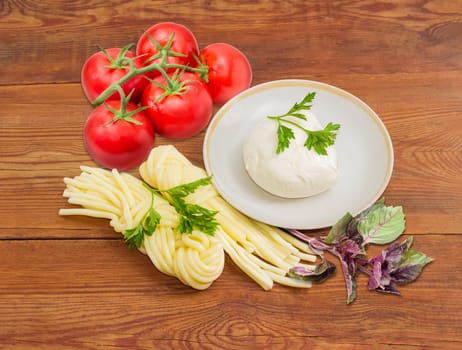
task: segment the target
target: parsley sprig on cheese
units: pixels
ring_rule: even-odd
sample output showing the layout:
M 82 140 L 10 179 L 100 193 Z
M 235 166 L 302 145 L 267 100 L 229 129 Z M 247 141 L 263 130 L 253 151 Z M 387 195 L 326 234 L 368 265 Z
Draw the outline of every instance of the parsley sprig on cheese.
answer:
M 313 149 L 317 153 L 321 155 L 327 155 L 327 148 L 335 143 L 336 136 L 336 132 L 340 129 L 340 125 L 329 122 L 323 130 L 311 130 L 307 129 L 292 119 L 287 118 L 292 117 L 307 121 L 306 115 L 302 111 L 310 110 L 316 93 L 314 92 L 310 92 L 299 102 L 295 103 L 289 110 L 287 113 L 277 116 L 268 116 L 268 118 L 277 121 L 278 125 L 277 132 L 278 142 L 276 152 L 278 154 L 282 152 L 289 147 L 291 140 L 295 139 L 295 135 L 291 127 L 296 127 L 303 131 L 306 135 L 304 146 L 309 150 Z

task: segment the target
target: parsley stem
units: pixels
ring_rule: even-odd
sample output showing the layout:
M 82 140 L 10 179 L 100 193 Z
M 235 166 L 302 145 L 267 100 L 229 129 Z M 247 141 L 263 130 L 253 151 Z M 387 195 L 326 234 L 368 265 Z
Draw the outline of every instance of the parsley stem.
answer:
M 304 112 L 311 109 L 312 105 L 311 104 L 315 96 L 315 92 L 310 92 L 299 102 L 294 104 L 287 113 L 277 116 L 267 116 L 268 119 L 274 120 L 278 123 L 277 132 L 278 143 L 276 150 L 276 154 L 279 154 L 289 147 L 291 140 L 295 139 L 295 135 L 293 131 L 289 126 L 294 126 L 303 131 L 306 135 L 306 139 L 304 143 L 305 148 L 309 151 L 312 149 L 319 155 L 327 155 L 327 148 L 335 143 L 336 131 L 340 128 L 339 124 L 328 123 L 324 129 L 316 130 L 309 130 L 294 120 L 286 119 L 288 117 L 296 118 L 301 121 L 307 121 L 307 117 Z
M 192 233 L 193 229 L 196 229 L 206 234 L 214 235 L 218 224 L 215 218 L 216 212 L 195 204 L 187 203 L 186 198 L 187 196 L 195 191 L 198 187 L 208 185 L 210 182 L 211 177 L 209 176 L 192 182 L 176 186 L 169 189 L 156 189 L 143 182 L 143 184 L 153 195 L 155 194 L 167 201 L 175 210 L 181 219 L 178 226 L 176 229 L 181 233 Z
M 283 118 L 288 115 L 282 115 L 280 116 L 268 116 L 269 119 L 272 119 L 277 121 L 280 126 L 281 123 L 285 123 L 290 124 L 302 130 L 308 135 L 312 132 L 312 131 L 305 128 L 299 124 L 290 120 L 284 119 Z

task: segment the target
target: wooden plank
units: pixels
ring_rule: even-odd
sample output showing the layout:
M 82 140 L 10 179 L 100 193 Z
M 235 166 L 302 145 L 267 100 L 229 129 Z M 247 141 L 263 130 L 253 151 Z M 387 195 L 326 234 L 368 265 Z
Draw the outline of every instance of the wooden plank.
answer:
M 109 233 L 105 224 L 98 221 L 63 218 L 57 217 L 57 210 L 67 205 L 61 194 L 64 189 L 63 178 L 79 175 L 79 165 L 96 165 L 86 153 L 82 135 L 84 122 L 91 109 L 86 101 L 78 84 L 69 84 L 56 89 L 54 85 L 1 87 L 0 94 L 2 100 L 0 138 L 0 189 L 2 196 L 0 203 L 0 237 L 35 237 L 43 235 L 47 237 L 107 237 Z M 433 84 L 418 83 L 428 81 L 431 75 L 418 73 L 404 76 L 384 76 L 380 79 L 385 83 L 375 88 L 374 95 L 367 91 L 372 82 L 366 79 L 355 84 L 356 92 L 378 112 L 389 130 L 395 149 L 395 166 L 393 176 L 385 195 L 390 204 L 403 205 L 408 214 L 408 228 L 411 233 L 440 233 L 453 234 L 462 231 L 462 185 L 459 174 L 462 167 L 462 129 L 452 127 L 457 124 L 462 106 L 458 95 L 452 93 L 446 94 L 443 88 L 445 84 L 452 86 L 454 92 L 462 89 L 462 74 L 447 73 L 435 78 Z M 195 164 L 202 166 L 202 147 L 204 132 L 195 137 L 172 143 Z M 157 137 L 156 146 L 173 142 Z M 345 84 L 351 76 L 344 76 L 337 79 Z M 49 96 L 45 101 L 37 91 L 42 91 Z M 412 107 L 407 103 L 411 98 L 418 107 Z
M 204 2 L 179 1 L 174 3 L 164 0 L 154 2 L 138 0 L 106 3 L 95 1 L 80 2 L 76 5 L 65 1 L 43 2 L 7 2 L 0 8 L 2 51 L 0 58 L 0 85 L 17 84 L 78 82 L 84 60 L 98 50 L 97 45 L 105 47 L 120 47 L 135 42 L 147 28 L 160 21 L 175 21 L 186 25 L 192 29 L 202 47 L 210 43 L 223 41 L 239 46 L 254 64 L 256 76 L 267 76 L 269 67 L 274 78 L 291 77 L 306 77 L 328 80 L 339 74 L 350 72 L 369 74 L 438 71 L 449 68 L 460 69 L 462 54 L 460 46 L 460 9 L 456 2 L 445 1 L 443 7 L 433 0 L 424 5 L 413 0 L 398 4 L 377 3 L 373 0 L 342 2 L 308 1 L 287 3 L 270 0 L 256 2 L 240 2 L 238 7 L 226 1 Z M 276 24 L 278 32 L 285 35 L 272 35 Z
M 462 237 L 462 131 L 460 127 L 462 79 L 461 2 L 444 0 L 378 2 L 373 0 L 333 1 L 315 0 L 282 2 L 271 0 L 237 2 L 217 1 L 42 1 L 0 1 L 0 246 L 0 348 L 11 349 L 260 349 L 462 349 L 462 303 L 459 296 Z M 128 249 L 120 235 L 112 231 L 107 221 L 82 217 L 59 217 L 57 211 L 68 204 L 61 195 L 64 188 L 63 177 L 79 175 L 79 165 L 95 165 L 86 153 L 82 137 L 83 124 L 91 109 L 79 86 L 81 65 L 98 47 L 122 46 L 135 41 L 144 30 L 158 21 L 175 21 L 191 28 L 202 47 L 212 42 L 227 42 L 243 50 L 253 66 L 253 85 L 271 80 L 293 78 L 317 80 L 343 88 L 361 98 L 375 110 L 389 130 L 395 150 L 395 169 L 385 195 L 387 203 L 404 206 L 408 235 L 414 235 L 414 247 L 435 258 L 416 283 L 401 287 L 402 297 L 367 292 L 365 275 L 358 280 L 358 299 L 351 305 L 345 305 L 345 289 L 340 271 L 328 281 L 307 291 L 278 286 L 265 293 L 227 259 L 223 275 L 206 291 L 197 292 L 156 271 L 146 256 Z M 172 143 L 194 163 L 202 166 L 202 133 L 194 138 L 173 142 L 158 137 L 156 145 Z M 378 254 L 381 247 L 370 247 L 371 255 Z M 325 235 L 326 228 L 309 234 Z
M 322 349 L 335 342 L 346 349 L 369 346 L 396 347 L 404 346 L 425 347 L 430 339 L 440 348 L 455 349 L 460 343 L 462 313 L 458 288 L 462 283 L 460 275 L 454 267 L 462 265 L 462 258 L 458 251 L 460 236 L 418 236 L 413 245 L 435 259 L 424 271 L 418 282 L 400 288 L 402 296 L 385 295 L 367 291 L 365 278 L 358 279 L 358 300 L 350 305 L 345 305 L 345 290 L 340 272 L 329 280 L 306 291 L 277 286 L 271 291 L 265 292 L 227 260 L 224 273 L 208 290 L 199 292 L 184 286 L 174 278 L 163 275 L 154 268 L 147 257 L 136 251 L 130 251 L 121 240 L 42 240 L 0 241 L 0 337 L 0 343 L 9 349 L 34 348 L 88 349 L 116 347 L 133 348 L 166 348 L 178 346 L 182 348 L 240 348 L 244 345 L 254 345 L 259 349 L 273 344 L 275 348 L 302 348 L 320 342 Z

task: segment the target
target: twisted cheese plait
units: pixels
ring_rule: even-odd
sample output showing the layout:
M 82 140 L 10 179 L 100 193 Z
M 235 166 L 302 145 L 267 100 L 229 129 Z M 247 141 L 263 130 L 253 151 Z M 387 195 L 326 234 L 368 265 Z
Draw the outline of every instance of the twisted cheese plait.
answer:
M 171 227 L 165 226 L 160 226 L 152 236 L 145 237 L 144 247 L 146 252 L 157 269 L 168 275 L 177 277 L 183 284 L 188 285 L 196 289 L 201 290 L 208 288 L 222 273 L 224 265 L 224 252 L 221 243 L 214 237 L 195 230 L 190 234 L 181 234 Z
M 301 261 L 313 262 L 317 259 L 306 244 L 295 239 L 279 229 L 253 220 L 242 214 L 232 207 L 220 196 L 212 185 L 200 186 L 196 191 L 187 197 L 188 201 L 218 212 L 216 218 L 220 225 L 215 234 L 222 243 L 225 250 L 234 262 L 247 274 L 266 290 L 271 289 L 274 282 L 296 287 L 310 287 L 312 283 L 287 277 L 288 271 L 295 266 L 304 266 L 308 268 L 315 267 Z M 140 167 L 140 174 L 145 182 L 158 189 L 167 189 L 203 178 L 207 176 L 205 170 L 194 165 L 172 145 L 157 146 L 152 150 L 148 158 Z
M 163 273 L 176 277 L 184 284 L 200 290 L 208 288 L 221 274 L 224 266 L 224 252 L 221 244 L 215 237 L 196 231 L 190 234 L 182 234 L 176 231 L 179 220 L 177 212 L 167 201 L 157 196 L 152 197 L 151 192 L 145 188 L 140 180 L 127 173 L 120 173 L 115 169 L 111 171 L 101 169 L 81 166 L 82 174 L 73 178 L 64 178 L 66 188 L 63 195 L 68 198 L 69 203 L 79 205 L 83 208 L 61 209 L 59 215 L 82 215 L 109 219 L 111 225 L 116 232 L 122 233 L 137 226 L 142 220 L 152 204 L 154 208 L 161 216 L 161 220 L 152 236 L 145 235 L 143 244 L 139 250 L 147 254 L 156 268 Z

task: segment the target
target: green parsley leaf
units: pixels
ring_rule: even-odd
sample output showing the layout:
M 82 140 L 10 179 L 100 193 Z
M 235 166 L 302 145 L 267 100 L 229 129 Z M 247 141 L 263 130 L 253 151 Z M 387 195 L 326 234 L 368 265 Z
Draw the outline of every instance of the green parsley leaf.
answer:
M 174 187 L 170 189 L 161 191 L 168 194 L 170 198 L 170 202 L 180 216 L 179 226 L 177 228 L 180 233 L 192 233 L 193 229 L 196 229 L 204 233 L 211 235 L 215 233 L 218 223 L 215 219 L 215 215 L 219 212 L 210 210 L 199 205 L 186 202 L 185 197 L 194 192 L 198 187 L 208 185 L 210 182 L 211 177 L 206 177 L 187 184 Z
M 206 177 L 193 182 L 178 186 L 165 190 L 154 189 L 144 182 L 143 185 L 151 192 L 152 198 L 150 207 L 142 219 L 136 227 L 124 231 L 123 236 L 130 249 L 140 248 L 144 240 L 145 235 L 152 236 L 161 220 L 161 215 L 153 208 L 154 198 L 155 195 L 159 196 L 168 201 L 174 208 L 180 217 L 179 223 L 177 230 L 181 233 L 191 233 L 195 229 L 213 236 L 219 223 L 215 220 L 215 215 L 219 212 L 210 210 L 199 205 L 193 204 L 186 202 L 186 197 L 193 192 L 199 187 L 209 184 L 211 177 Z
M 288 148 L 290 144 L 290 140 L 295 138 L 295 136 L 292 129 L 289 128 L 279 123 L 277 131 L 278 140 L 278 144 L 276 152 L 278 154 L 282 152 L 287 148 Z
M 152 193 L 151 203 L 150 207 L 142 219 L 137 226 L 131 229 L 124 231 L 123 235 L 125 242 L 129 245 L 129 249 L 140 248 L 144 240 L 145 235 L 151 236 L 156 229 L 160 221 L 161 217 L 159 213 L 153 208 L 154 198 L 154 194 Z
M 146 230 L 148 235 L 151 236 L 156 229 L 158 224 L 160 223 L 161 216 L 160 215 L 153 207 L 151 207 L 147 216 L 144 222 L 144 226 Z
M 179 231 L 182 233 L 191 233 L 194 228 L 195 228 L 202 232 L 210 235 L 214 235 L 217 225 L 218 225 L 214 217 L 217 213 L 216 211 L 212 211 L 203 207 L 188 203 L 184 202 L 177 206 L 174 202 L 174 206 L 177 210 L 181 216 L 180 219 Z
M 325 128 L 321 130 L 308 130 L 296 122 L 286 118 L 289 117 L 294 117 L 303 120 L 307 120 L 307 116 L 299 111 L 310 110 L 316 93 L 312 92 L 306 95 L 300 102 L 294 104 L 287 113 L 277 116 L 268 116 L 269 119 L 277 120 L 278 126 L 277 131 L 278 143 L 276 153 L 279 154 L 289 147 L 291 140 L 295 138 L 293 131 L 290 126 L 296 127 L 305 132 L 306 138 L 304 145 L 308 150 L 312 150 L 321 155 L 327 155 L 327 148 L 335 143 L 336 136 L 336 132 L 340 129 L 340 125 L 329 122 Z
M 185 197 L 190 194 L 194 192 L 198 187 L 208 185 L 210 182 L 211 178 L 210 176 L 208 177 L 202 178 L 192 182 L 185 184 L 173 187 L 167 190 L 163 190 L 160 192 L 165 192 L 169 194 L 170 196 L 175 197 Z
M 315 92 L 311 92 L 306 95 L 299 103 L 295 103 L 292 107 L 288 112 L 287 115 L 296 116 L 301 118 L 302 119 L 306 120 L 306 116 L 303 114 L 297 114 L 296 112 L 303 110 L 310 110 L 312 106 L 311 103 L 314 99 L 316 94 Z
M 123 234 L 125 242 L 128 244 L 130 249 L 138 248 L 142 246 L 141 245 L 144 239 L 144 229 L 142 223 L 139 223 L 135 228 L 126 230 Z
M 333 132 L 336 131 L 340 128 L 340 125 L 329 122 L 327 126 L 322 130 L 312 131 L 308 131 L 307 135 L 308 135 L 304 145 L 309 150 L 314 149 L 318 154 L 323 155 L 327 155 L 326 148 L 334 144 L 335 142 L 336 134 Z

